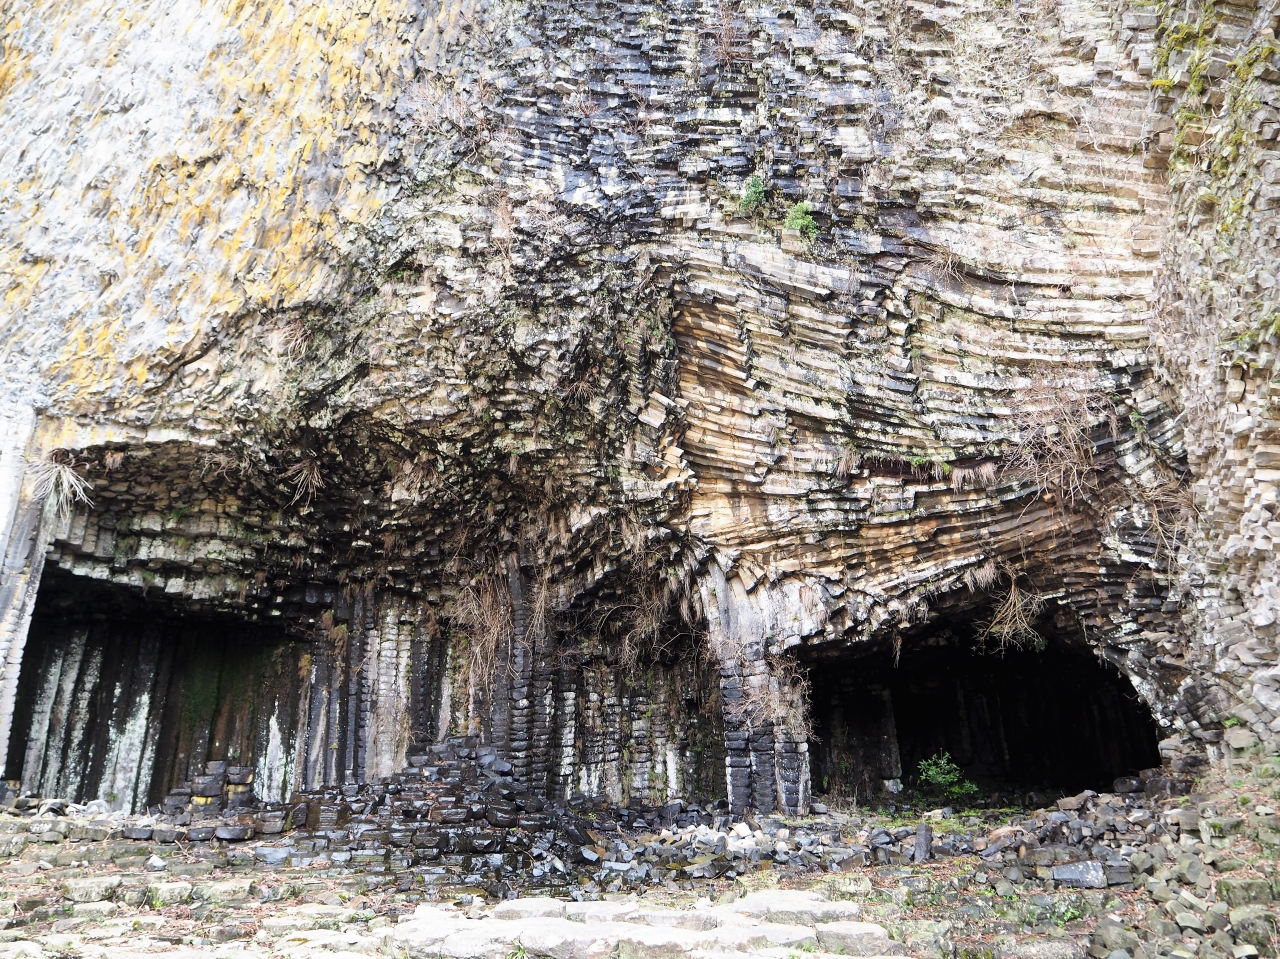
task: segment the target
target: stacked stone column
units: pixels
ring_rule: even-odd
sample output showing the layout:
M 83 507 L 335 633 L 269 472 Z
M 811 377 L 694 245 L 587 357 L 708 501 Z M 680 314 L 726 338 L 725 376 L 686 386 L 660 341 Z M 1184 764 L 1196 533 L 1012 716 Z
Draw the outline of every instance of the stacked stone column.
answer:
M 0 410 L 0 770 L 5 766 L 22 659 L 51 529 L 48 522 L 42 522 L 42 504 L 34 498 L 34 484 L 27 479 L 27 450 L 36 425 L 35 413 L 26 406 Z

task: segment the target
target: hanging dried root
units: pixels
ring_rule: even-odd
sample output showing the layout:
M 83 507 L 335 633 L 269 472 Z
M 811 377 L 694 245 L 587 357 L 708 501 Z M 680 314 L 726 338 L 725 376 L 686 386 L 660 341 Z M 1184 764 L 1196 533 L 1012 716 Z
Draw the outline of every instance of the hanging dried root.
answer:
M 1007 568 L 1003 571 L 1008 575 L 1010 582 L 1008 591 L 995 607 L 991 619 L 982 625 L 979 641 L 983 646 L 993 641 L 1000 651 L 1028 648 L 1039 652 L 1045 647 L 1045 640 L 1034 627 L 1045 606 L 1045 601 L 1039 593 L 1018 587 L 1016 571 Z

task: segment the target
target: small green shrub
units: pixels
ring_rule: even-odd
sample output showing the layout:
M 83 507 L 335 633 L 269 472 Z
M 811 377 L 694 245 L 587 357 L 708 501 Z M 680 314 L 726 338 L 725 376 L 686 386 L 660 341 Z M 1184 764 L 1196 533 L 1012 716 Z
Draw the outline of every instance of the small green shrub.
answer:
M 919 788 L 924 795 L 938 798 L 953 802 L 959 802 L 974 796 L 978 791 L 978 787 L 964 777 L 963 771 L 956 765 L 947 752 L 939 752 L 932 757 L 920 761 L 917 768 Z
M 812 240 L 818 236 L 818 227 L 811 214 L 812 205 L 806 202 L 798 202 L 789 211 L 784 224 L 785 228 L 798 231 L 807 239 Z
M 738 207 L 739 212 L 743 214 L 750 214 L 755 212 L 763 206 L 766 198 L 766 189 L 763 179 L 757 174 L 752 174 L 747 180 Z

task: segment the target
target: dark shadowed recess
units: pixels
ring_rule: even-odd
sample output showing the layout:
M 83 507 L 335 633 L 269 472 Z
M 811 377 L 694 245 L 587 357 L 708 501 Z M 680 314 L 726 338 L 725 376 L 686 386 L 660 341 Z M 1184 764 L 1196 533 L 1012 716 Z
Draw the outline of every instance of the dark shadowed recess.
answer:
M 274 734 L 277 752 L 291 738 L 298 714 L 300 679 L 309 670 L 309 644 L 287 641 L 283 629 L 221 617 L 189 615 L 167 601 L 51 569 L 43 577 L 24 655 L 5 777 L 20 780 L 24 791 L 82 802 L 102 798 L 119 808 L 140 810 L 161 800 L 169 790 L 203 773 L 208 760 L 252 767 L 270 751 Z
M 1035 790 L 1057 795 L 1089 789 L 1109 791 L 1115 778 L 1159 765 L 1157 724 L 1127 678 L 1083 644 L 1049 634 L 1043 649 L 984 649 L 973 625 L 962 623 L 903 641 L 898 656 L 888 644 L 822 659 L 811 670 L 815 741 L 811 746 L 815 793 L 872 798 L 884 795 L 886 781 L 898 780 L 909 790 L 915 785 L 920 761 L 944 751 L 985 794 L 1015 795 Z

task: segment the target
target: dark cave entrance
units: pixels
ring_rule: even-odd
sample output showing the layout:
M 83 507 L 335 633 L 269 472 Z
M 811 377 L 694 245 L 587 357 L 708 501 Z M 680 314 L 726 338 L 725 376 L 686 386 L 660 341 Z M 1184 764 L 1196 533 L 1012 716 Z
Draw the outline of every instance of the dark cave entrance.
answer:
M 909 790 L 916 784 L 919 762 L 944 751 L 993 800 L 1011 800 L 1032 791 L 1057 795 L 1075 793 L 1087 788 L 1108 792 L 1116 778 L 1159 765 L 1157 724 L 1127 679 L 1083 644 L 1051 638 L 1042 650 L 983 651 L 972 626 L 959 625 L 903 642 L 896 664 L 893 649 L 882 646 L 853 655 L 819 660 L 810 671 L 815 740 L 810 746 L 814 793 L 869 798 L 891 792 L 894 779 Z
M 229 616 L 194 615 L 169 599 L 48 569 L 42 579 L 22 661 L 5 777 L 19 782 L 23 793 L 85 802 L 100 798 L 121 809 L 139 811 L 161 802 L 172 789 L 190 787 L 195 795 L 226 804 L 254 796 L 276 798 L 288 787 L 300 693 L 299 674 L 308 667 L 307 644 L 289 640 L 280 626 L 249 623 Z

